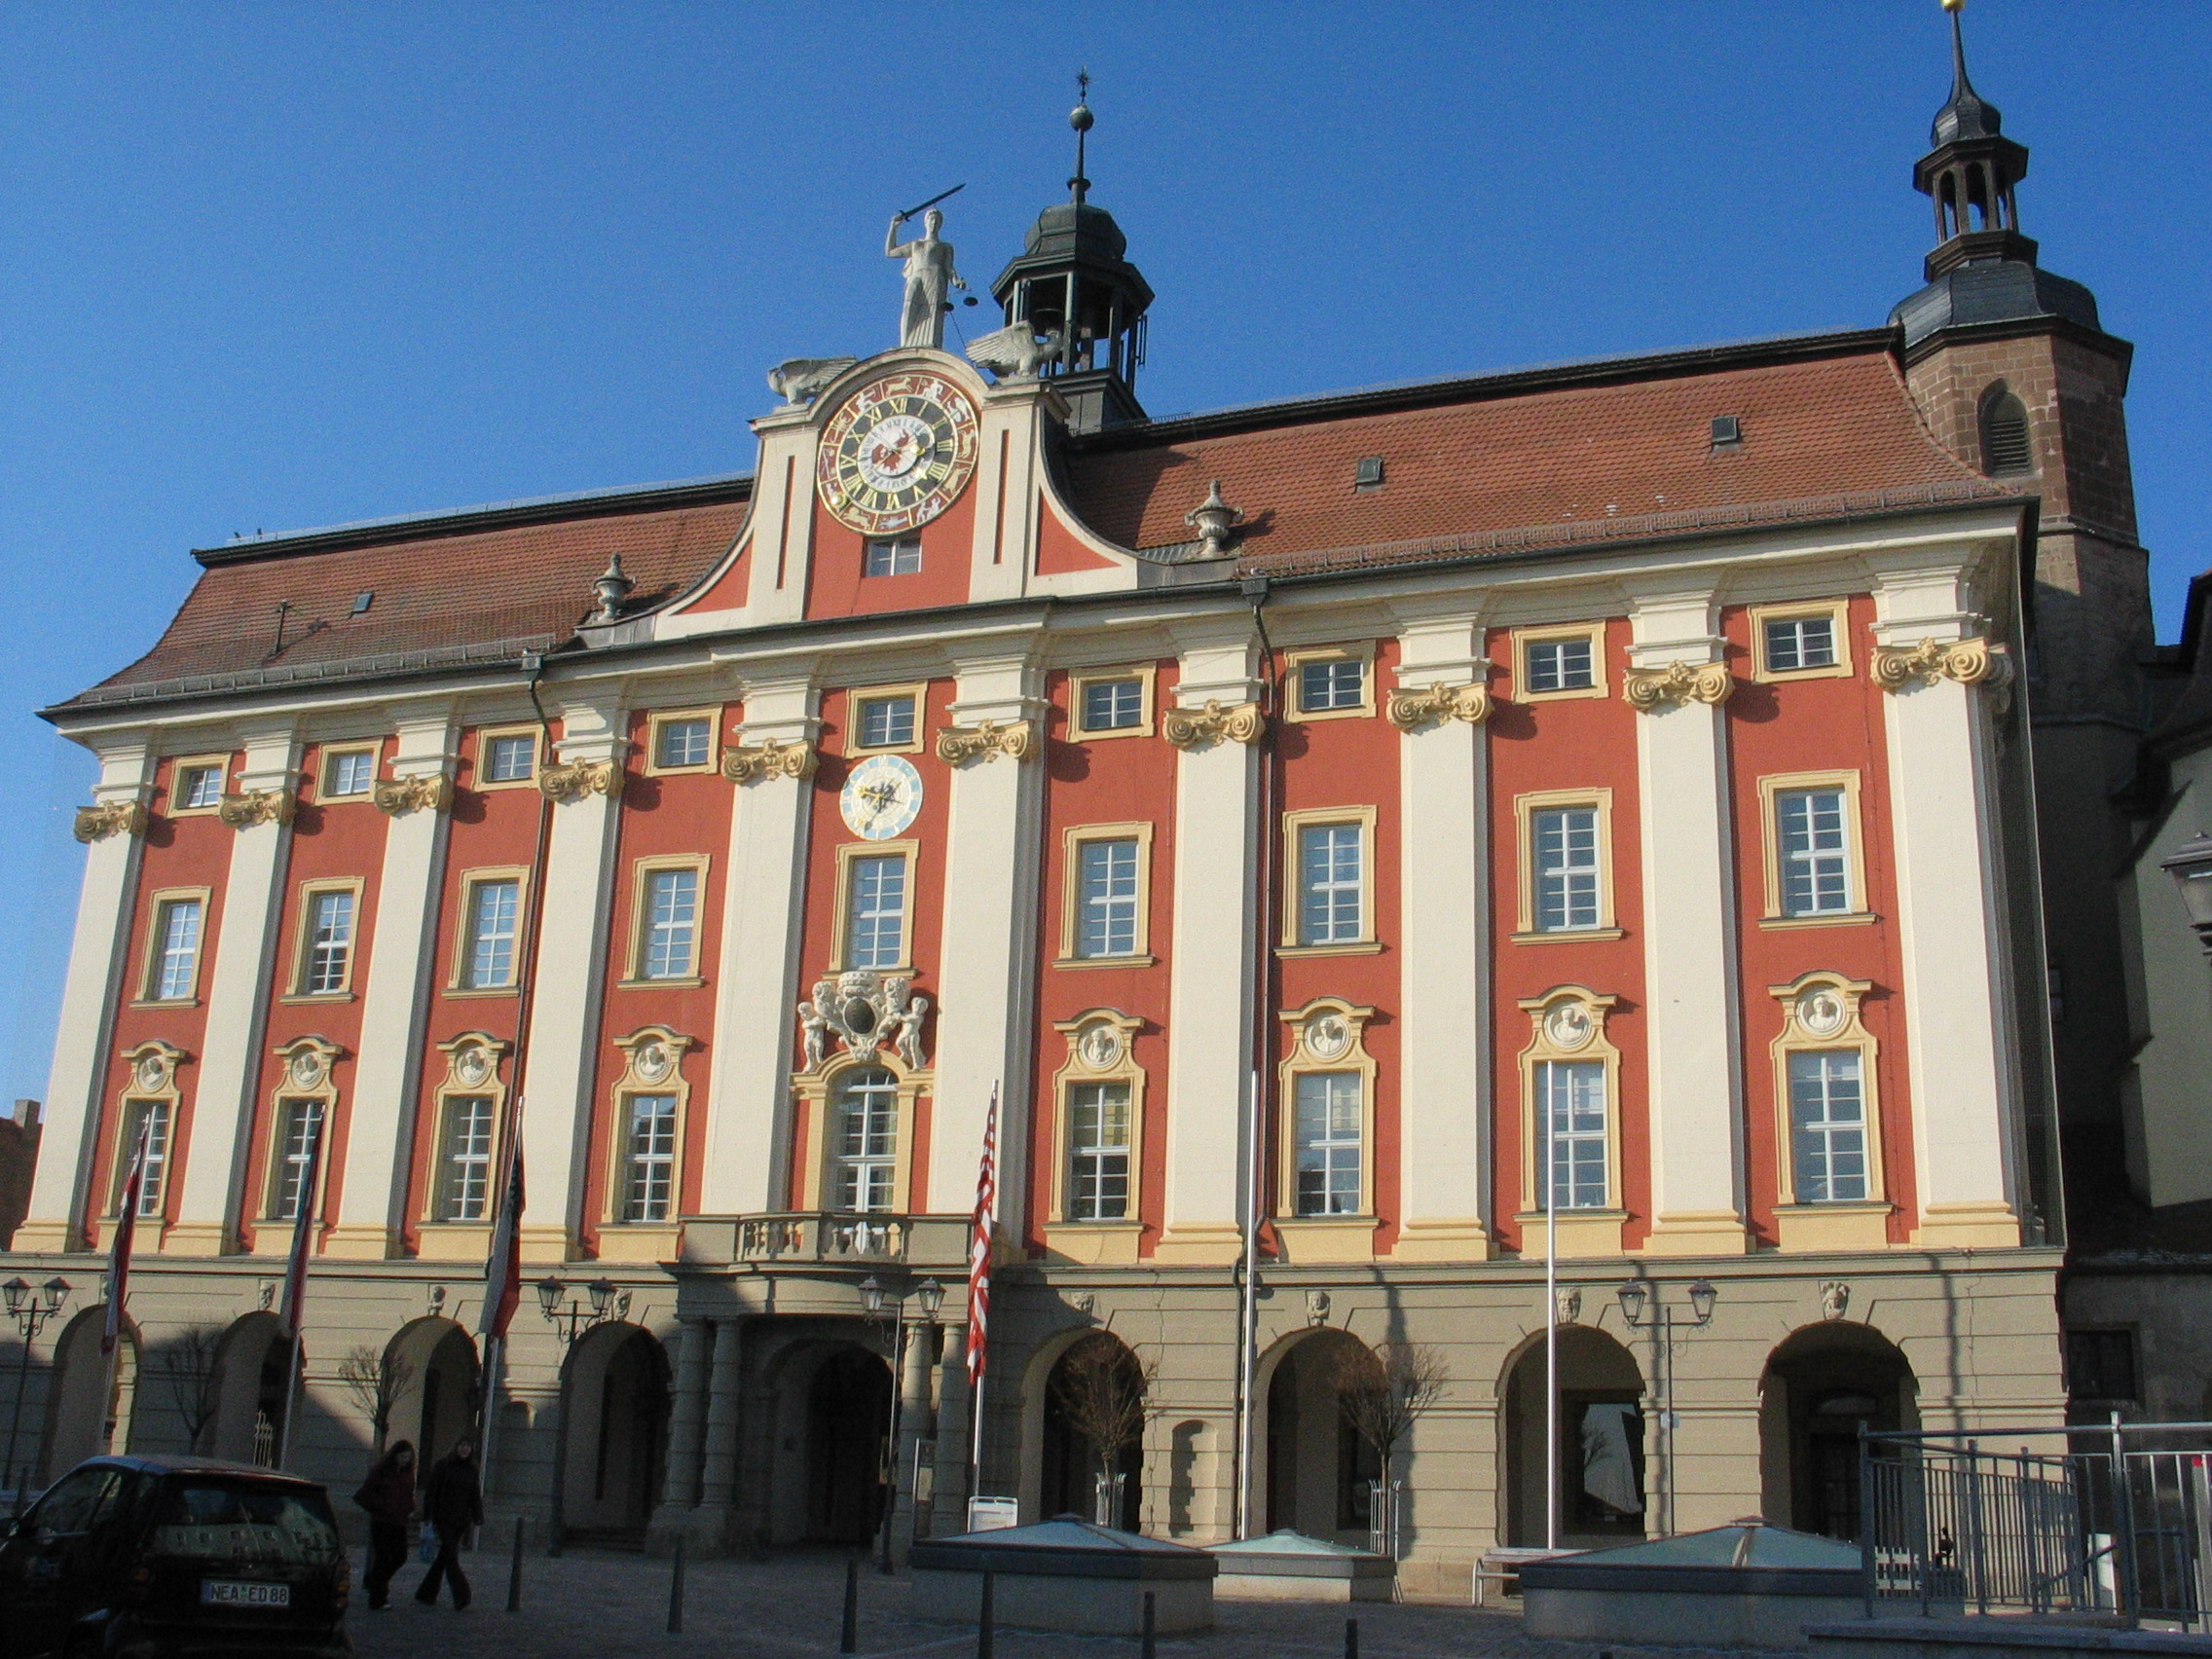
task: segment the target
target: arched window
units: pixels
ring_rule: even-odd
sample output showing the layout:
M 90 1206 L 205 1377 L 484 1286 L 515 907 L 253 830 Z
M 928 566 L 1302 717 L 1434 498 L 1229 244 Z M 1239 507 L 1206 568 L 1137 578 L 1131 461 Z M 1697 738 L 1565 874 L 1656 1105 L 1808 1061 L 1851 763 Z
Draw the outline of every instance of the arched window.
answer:
M 2000 382 L 1986 392 L 1981 400 L 1979 424 L 1983 470 L 1992 476 L 2027 474 L 2035 471 L 2027 413 L 2022 401 Z

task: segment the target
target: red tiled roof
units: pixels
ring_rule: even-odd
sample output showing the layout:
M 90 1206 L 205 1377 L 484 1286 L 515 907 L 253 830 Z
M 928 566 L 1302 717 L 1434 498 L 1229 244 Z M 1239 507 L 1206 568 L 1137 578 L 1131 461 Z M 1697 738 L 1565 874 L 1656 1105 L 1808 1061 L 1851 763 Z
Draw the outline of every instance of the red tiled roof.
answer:
M 1422 543 L 1530 531 L 1537 540 L 1581 539 L 1571 526 L 1606 535 L 1611 521 L 1688 524 L 1716 517 L 1757 522 L 1770 514 L 1727 511 L 1815 498 L 1983 494 L 1981 477 L 1936 445 L 1922 426 L 1893 356 L 1877 343 L 1830 355 L 1640 380 L 1538 389 L 1509 378 L 1492 391 L 1475 383 L 1456 401 L 1291 424 L 1245 419 L 1241 428 L 1211 434 L 1208 420 L 1163 424 L 1165 442 L 1146 445 L 1138 433 L 1075 449 L 1065 463 L 1071 504 L 1104 536 L 1138 549 L 1189 541 L 1184 516 L 1219 478 L 1225 498 L 1246 514 L 1236 550 L 1252 568 L 1279 571 L 1418 558 Z M 1370 455 L 1384 460 L 1385 483 L 1370 493 L 1353 489 L 1354 461 Z M 1715 450 L 1709 441 L 1713 417 L 1739 417 L 1742 447 Z M 1352 549 L 1374 549 L 1377 559 L 1346 558 Z
M 494 509 L 442 521 L 317 534 L 265 544 L 214 549 L 201 557 L 208 566 L 155 648 L 91 692 L 198 677 L 280 669 L 296 673 L 322 665 L 512 642 L 567 640 L 592 605 L 591 582 L 618 552 L 639 603 L 671 596 L 714 565 L 735 536 L 748 510 L 748 484 L 734 481 L 711 493 L 723 498 L 672 507 L 643 497 L 636 510 L 608 512 L 606 501 L 549 505 L 538 514 Z M 286 648 L 273 657 L 278 603 L 287 601 Z M 350 614 L 357 594 L 375 595 L 365 614 Z M 495 521 L 490 529 L 458 530 L 479 520 Z

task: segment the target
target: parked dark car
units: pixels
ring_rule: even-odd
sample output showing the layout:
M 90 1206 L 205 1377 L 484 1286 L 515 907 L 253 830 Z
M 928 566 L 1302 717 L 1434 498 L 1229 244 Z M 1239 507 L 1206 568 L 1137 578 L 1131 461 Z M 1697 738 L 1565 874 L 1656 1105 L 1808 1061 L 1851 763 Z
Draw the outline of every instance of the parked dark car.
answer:
M 16 1659 L 51 1654 L 66 1659 L 166 1659 L 172 1655 L 297 1655 L 327 1659 L 353 1653 L 343 1624 L 350 1583 L 347 1555 L 322 1486 L 266 1469 L 199 1457 L 114 1456 L 89 1459 L 59 1478 L 22 1518 L 7 1525 L 0 1548 L 0 1657 Z

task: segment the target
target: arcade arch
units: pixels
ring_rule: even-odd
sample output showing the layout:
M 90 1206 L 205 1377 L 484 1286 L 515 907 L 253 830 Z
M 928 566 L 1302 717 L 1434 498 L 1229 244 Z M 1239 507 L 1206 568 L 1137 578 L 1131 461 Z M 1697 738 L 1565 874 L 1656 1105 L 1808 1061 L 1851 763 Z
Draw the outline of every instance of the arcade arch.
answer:
M 874 1537 L 882 1522 L 887 1464 L 885 1446 L 892 1402 L 892 1375 L 887 1361 L 873 1346 L 835 1337 L 802 1336 L 763 1359 L 761 1374 L 773 1404 L 770 1500 L 761 1522 L 769 1544 L 819 1543 L 860 1547 Z
M 297 1346 L 285 1336 L 280 1319 L 272 1311 L 258 1310 L 234 1321 L 219 1338 L 215 1360 L 215 1411 L 207 1434 L 212 1456 L 272 1466 L 283 1442 L 283 1422 L 292 1399 L 290 1365 Z
M 1264 1494 L 1263 1512 L 1267 1530 L 1294 1530 L 1311 1536 L 1366 1547 L 1372 1526 L 1373 1483 L 1381 1477 L 1380 1454 L 1346 1417 L 1342 1401 L 1343 1372 L 1347 1363 L 1371 1350 L 1346 1331 L 1323 1328 L 1296 1333 L 1263 1357 L 1257 1383 L 1264 1414 L 1263 1431 L 1255 1439 L 1264 1465 L 1255 1471 L 1255 1489 Z
M 1903 1353 L 1875 1328 L 1858 1322 L 1834 1321 L 1798 1329 L 1771 1351 L 1761 1382 L 1761 1449 L 1762 1509 L 1768 1518 L 1801 1530 L 1857 1542 L 1860 1529 L 1859 1429 L 1908 1429 L 1918 1426 L 1916 1379 Z
M 1061 1346 L 1043 1372 L 1040 1431 L 1039 1498 L 1042 1515 L 1074 1514 L 1131 1531 L 1139 1530 L 1143 1506 L 1143 1426 L 1147 1410 L 1147 1378 L 1135 1354 L 1120 1338 L 1105 1330 L 1089 1330 Z M 1100 1447 L 1124 1434 L 1128 1436 L 1106 1467 Z
M 478 1435 L 479 1367 L 475 1342 L 460 1324 L 441 1315 L 428 1315 L 403 1326 L 387 1346 L 387 1357 L 403 1366 L 406 1378 L 395 1398 L 387 1442 L 409 1439 L 416 1447 L 418 1480 L 426 1479 L 427 1469 L 462 1437 Z
M 1608 1334 L 1581 1324 L 1558 1328 L 1559 1408 L 1558 1544 L 1570 1548 L 1597 1548 L 1645 1536 L 1647 1503 L 1642 1403 L 1645 1382 L 1634 1354 Z M 1546 1354 L 1542 1332 L 1529 1339 L 1508 1363 L 1502 1390 L 1505 1422 L 1500 1451 L 1505 1460 L 1503 1536 L 1512 1546 L 1534 1547 L 1546 1544 Z
M 631 1541 L 642 1537 L 664 1480 L 670 1370 L 662 1345 L 645 1328 L 624 1321 L 598 1326 L 579 1339 L 567 1354 L 562 1384 L 560 1523 L 564 1534 L 581 1541 Z
M 135 1326 L 125 1317 L 111 1364 L 100 1346 L 108 1309 L 102 1304 L 82 1310 L 69 1324 L 55 1345 L 43 1448 L 44 1480 L 49 1482 L 84 1458 L 130 1448 L 139 1372 L 139 1338 Z

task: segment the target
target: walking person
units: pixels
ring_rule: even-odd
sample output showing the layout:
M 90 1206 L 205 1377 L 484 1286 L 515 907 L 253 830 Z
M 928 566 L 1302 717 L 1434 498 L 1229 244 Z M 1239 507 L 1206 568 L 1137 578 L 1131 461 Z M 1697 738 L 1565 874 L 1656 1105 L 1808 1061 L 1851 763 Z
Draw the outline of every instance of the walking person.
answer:
M 363 1581 L 370 1610 L 387 1610 L 390 1580 L 407 1556 L 407 1524 L 414 1515 L 416 1503 L 415 1451 L 411 1443 L 402 1439 L 387 1450 L 372 1468 L 352 1500 L 369 1514 L 370 1538 L 369 1565 Z
M 437 1554 L 416 1593 L 417 1602 L 434 1606 L 442 1580 L 450 1580 L 456 1611 L 466 1609 L 473 1596 L 459 1560 L 459 1552 L 471 1528 L 482 1524 L 484 1514 L 478 1470 L 473 1458 L 474 1443 L 466 1437 L 457 1442 L 451 1452 L 432 1466 L 424 1494 L 424 1518 L 434 1530 L 438 1546 Z

